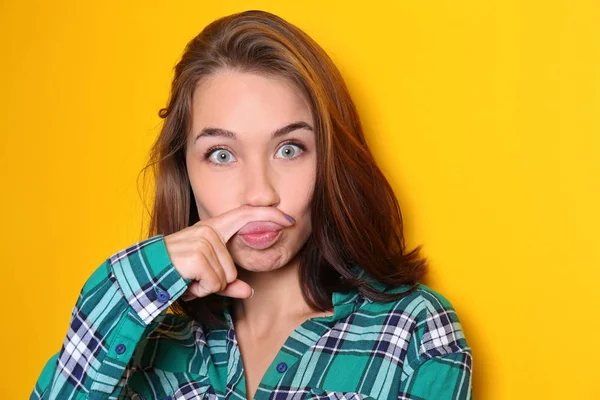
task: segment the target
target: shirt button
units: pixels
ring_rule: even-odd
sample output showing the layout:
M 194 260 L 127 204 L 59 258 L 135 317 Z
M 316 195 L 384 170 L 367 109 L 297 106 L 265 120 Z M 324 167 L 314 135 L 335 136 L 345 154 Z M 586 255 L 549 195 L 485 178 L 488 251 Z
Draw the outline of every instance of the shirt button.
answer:
M 121 354 L 122 354 L 126 351 L 126 347 L 125 345 L 121 343 L 122 344 L 118 344 L 115 349 L 116 353 L 120 355 Z
M 158 292 L 158 301 L 161 303 L 166 303 L 170 298 L 170 296 L 168 292 L 162 290 Z
M 281 373 L 282 373 L 286 371 L 288 367 L 286 363 L 285 362 L 281 362 L 277 365 L 276 370 Z

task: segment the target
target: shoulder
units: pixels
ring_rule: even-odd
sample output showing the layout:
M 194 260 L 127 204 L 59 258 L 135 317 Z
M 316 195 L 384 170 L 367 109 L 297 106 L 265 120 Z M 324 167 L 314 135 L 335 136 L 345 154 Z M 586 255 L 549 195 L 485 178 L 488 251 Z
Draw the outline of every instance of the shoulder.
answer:
M 361 307 L 372 312 L 378 312 L 382 314 L 402 312 L 408 316 L 421 319 L 439 315 L 440 314 L 446 315 L 452 319 L 458 319 L 455 309 L 448 299 L 441 294 L 425 285 L 419 284 L 416 289 L 396 300 L 388 302 L 379 302 L 364 298 L 363 303 Z M 410 291 L 408 286 L 400 286 L 398 287 L 387 287 L 384 293 L 389 294 L 399 295 Z
M 378 302 L 365 299 L 356 312 L 367 316 L 380 322 L 381 340 L 401 342 L 401 347 L 405 349 L 403 362 L 416 366 L 434 357 L 458 353 L 467 353 L 469 356 L 471 351 L 468 345 L 457 313 L 450 301 L 440 293 L 420 283 L 417 288 L 400 299 L 389 302 Z M 385 293 L 402 293 L 407 291 L 407 287 L 388 288 Z

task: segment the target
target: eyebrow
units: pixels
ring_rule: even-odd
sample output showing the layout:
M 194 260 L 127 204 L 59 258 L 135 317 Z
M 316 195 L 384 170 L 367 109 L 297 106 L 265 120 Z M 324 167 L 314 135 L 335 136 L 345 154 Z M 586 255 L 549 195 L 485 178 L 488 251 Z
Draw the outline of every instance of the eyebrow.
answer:
M 201 137 L 223 137 L 236 140 L 237 138 L 236 134 L 232 131 L 220 128 L 209 127 L 205 127 L 196 137 L 193 141 L 197 141 Z M 271 139 L 273 139 L 289 133 L 295 130 L 301 129 L 305 129 L 313 131 L 313 128 L 307 123 L 303 121 L 297 121 L 276 130 L 271 134 Z

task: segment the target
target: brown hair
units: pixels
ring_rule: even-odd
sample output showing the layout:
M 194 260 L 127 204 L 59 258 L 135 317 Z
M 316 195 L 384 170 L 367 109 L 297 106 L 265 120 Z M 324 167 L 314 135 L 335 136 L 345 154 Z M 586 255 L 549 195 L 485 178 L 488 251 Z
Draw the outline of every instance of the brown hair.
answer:
M 186 139 L 191 125 L 191 108 L 193 92 L 199 80 L 222 68 L 284 77 L 294 83 L 308 99 L 314 119 L 317 148 L 317 177 L 311 205 L 312 233 L 300 251 L 300 280 L 307 303 L 316 310 L 324 311 L 332 307 L 332 292 L 355 288 L 364 296 L 375 301 L 391 301 L 401 297 L 413 289 L 425 273 L 427 261 L 419 255 L 421 246 L 405 254 L 402 214 L 392 188 L 376 164 L 365 140 L 358 113 L 340 73 L 325 51 L 302 30 L 279 17 L 264 11 L 251 10 L 224 17 L 212 22 L 188 43 L 180 61 L 176 66 L 168 106 L 159 111 L 159 116 L 164 119 L 161 131 L 151 150 L 149 164 L 144 168 L 153 167 L 155 182 L 155 195 L 148 236 L 173 233 L 200 221 L 186 169 L 185 156 Z M 180 315 L 185 314 L 204 324 L 222 319 L 219 301 L 212 295 L 187 302 L 178 299 L 172 306 L 172 311 Z M 410 285 L 411 290 L 393 294 L 379 290 L 357 275 L 357 266 L 378 282 L 391 286 Z

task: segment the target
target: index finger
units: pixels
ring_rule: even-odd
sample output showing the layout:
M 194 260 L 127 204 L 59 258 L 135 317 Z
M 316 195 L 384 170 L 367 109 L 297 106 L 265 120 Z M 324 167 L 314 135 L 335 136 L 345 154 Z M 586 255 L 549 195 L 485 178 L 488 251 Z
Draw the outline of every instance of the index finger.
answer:
M 232 236 L 248 223 L 260 221 L 267 221 L 275 223 L 285 227 L 291 226 L 295 223 L 294 219 L 275 207 L 257 207 L 245 205 L 228 211 L 220 215 L 203 222 L 209 225 L 219 234 L 223 241 L 223 243 L 227 243 Z

